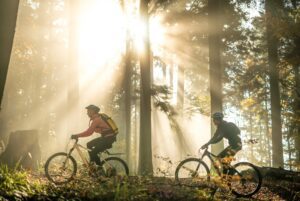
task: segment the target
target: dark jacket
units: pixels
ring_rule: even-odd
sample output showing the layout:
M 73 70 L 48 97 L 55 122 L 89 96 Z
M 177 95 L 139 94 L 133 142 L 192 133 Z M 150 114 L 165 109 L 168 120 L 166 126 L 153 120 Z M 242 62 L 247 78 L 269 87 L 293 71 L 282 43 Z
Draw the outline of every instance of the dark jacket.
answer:
M 220 141 L 224 138 L 226 138 L 228 141 L 230 146 L 236 147 L 237 146 L 241 145 L 240 130 L 235 124 L 230 122 L 222 121 L 221 124 L 219 124 L 215 133 L 211 140 L 207 143 L 210 144 L 214 144 Z

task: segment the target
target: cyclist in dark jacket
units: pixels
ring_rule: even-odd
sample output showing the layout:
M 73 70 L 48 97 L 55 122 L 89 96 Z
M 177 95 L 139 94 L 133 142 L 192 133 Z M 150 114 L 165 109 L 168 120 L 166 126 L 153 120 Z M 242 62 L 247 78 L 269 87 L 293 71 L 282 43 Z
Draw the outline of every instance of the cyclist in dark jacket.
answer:
M 223 118 L 224 117 L 222 113 L 218 112 L 214 113 L 212 118 L 214 123 L 217 127 L 217 129 L 213 137 L 206 144 L 201 147 L 203 149 L 207 148 L 210 144 L 214 144 L 219 142 L 220 141 L 224 138 L 228 139 L 229 145 L 229 146 L 225 148 L 222 152 L 218 154 L 218 158 L 219 157 L 223 159 L 225 158 L 234 156 L 238 151 L 242 149 L 242 144 L 240 136 L 240 129 L 233 123 L 224 121 Z

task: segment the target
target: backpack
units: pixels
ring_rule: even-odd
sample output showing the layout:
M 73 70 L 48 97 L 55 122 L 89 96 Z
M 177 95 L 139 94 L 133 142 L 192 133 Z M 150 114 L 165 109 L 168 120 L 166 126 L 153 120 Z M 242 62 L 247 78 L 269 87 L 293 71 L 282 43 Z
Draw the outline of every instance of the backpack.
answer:
M 107 115 L 103 113 L 100 113 L 100 116 L 102 120 L 106 122 L 106 124 L 110 127 L 114 134 L 118 134 L 118 128 L 116 124 L 112 118 Z
M 240 130 L 234 123 L 228 122 L 229 127 L 231 132 L 237 135 L 240 135 Z

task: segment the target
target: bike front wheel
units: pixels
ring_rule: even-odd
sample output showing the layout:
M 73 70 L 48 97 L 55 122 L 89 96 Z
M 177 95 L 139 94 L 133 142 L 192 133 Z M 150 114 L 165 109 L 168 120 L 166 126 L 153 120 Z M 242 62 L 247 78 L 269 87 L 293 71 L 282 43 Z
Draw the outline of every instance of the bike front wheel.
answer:
M 126 163 L 126 162 L 121 159 L 117 157 L 108 157 L 103 160 L 101 166 L 102 166 L 107 177 L 122 176 L 128 176 L 129 174 L 129 169 Z
M 197 158 L 188 158 L 179 163 L 179 164 L 176 169 L 175 174 L 175 181 L 182 185 L 193 186 L 199 186 L 205 182 L 210 180 L 209 168 L 208 167 L 203 161 Z
M 229 171 L 230 179 L 230 186 L 232 191 L 234 195 L 245 197 L 249 197 L 253 195 L 258 192 L 261 187 L 262 181 L 262 177 L 257 167 L 250 163 L 246 162 L 242 162 L 235 164 L 233 169 Z
M 59 152 L 49 157 L 45 164 L 45 174 L 49 181 L 50 181 L 56 184 L 64 184 L 69 182 L 73 179 L 76 174 L 77 170 L 77 164 L 74 158 L 66 153 L 62 152 Z

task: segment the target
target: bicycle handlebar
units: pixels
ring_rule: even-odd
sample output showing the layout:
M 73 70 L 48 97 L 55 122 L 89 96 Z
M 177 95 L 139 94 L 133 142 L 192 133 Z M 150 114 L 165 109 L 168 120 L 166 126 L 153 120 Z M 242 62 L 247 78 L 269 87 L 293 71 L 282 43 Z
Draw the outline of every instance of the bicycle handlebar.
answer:
M 201 146 L 198 150 L 198 155 L 202 155 L 203 157 L 204 153 L 205 155 L 208 149 L 208 147 L 203 149 Z
M 77 137 L 76 139 L 72 139 L 70 140 L 75 140 L 75 144 L 77 144 L 79 140 Z

